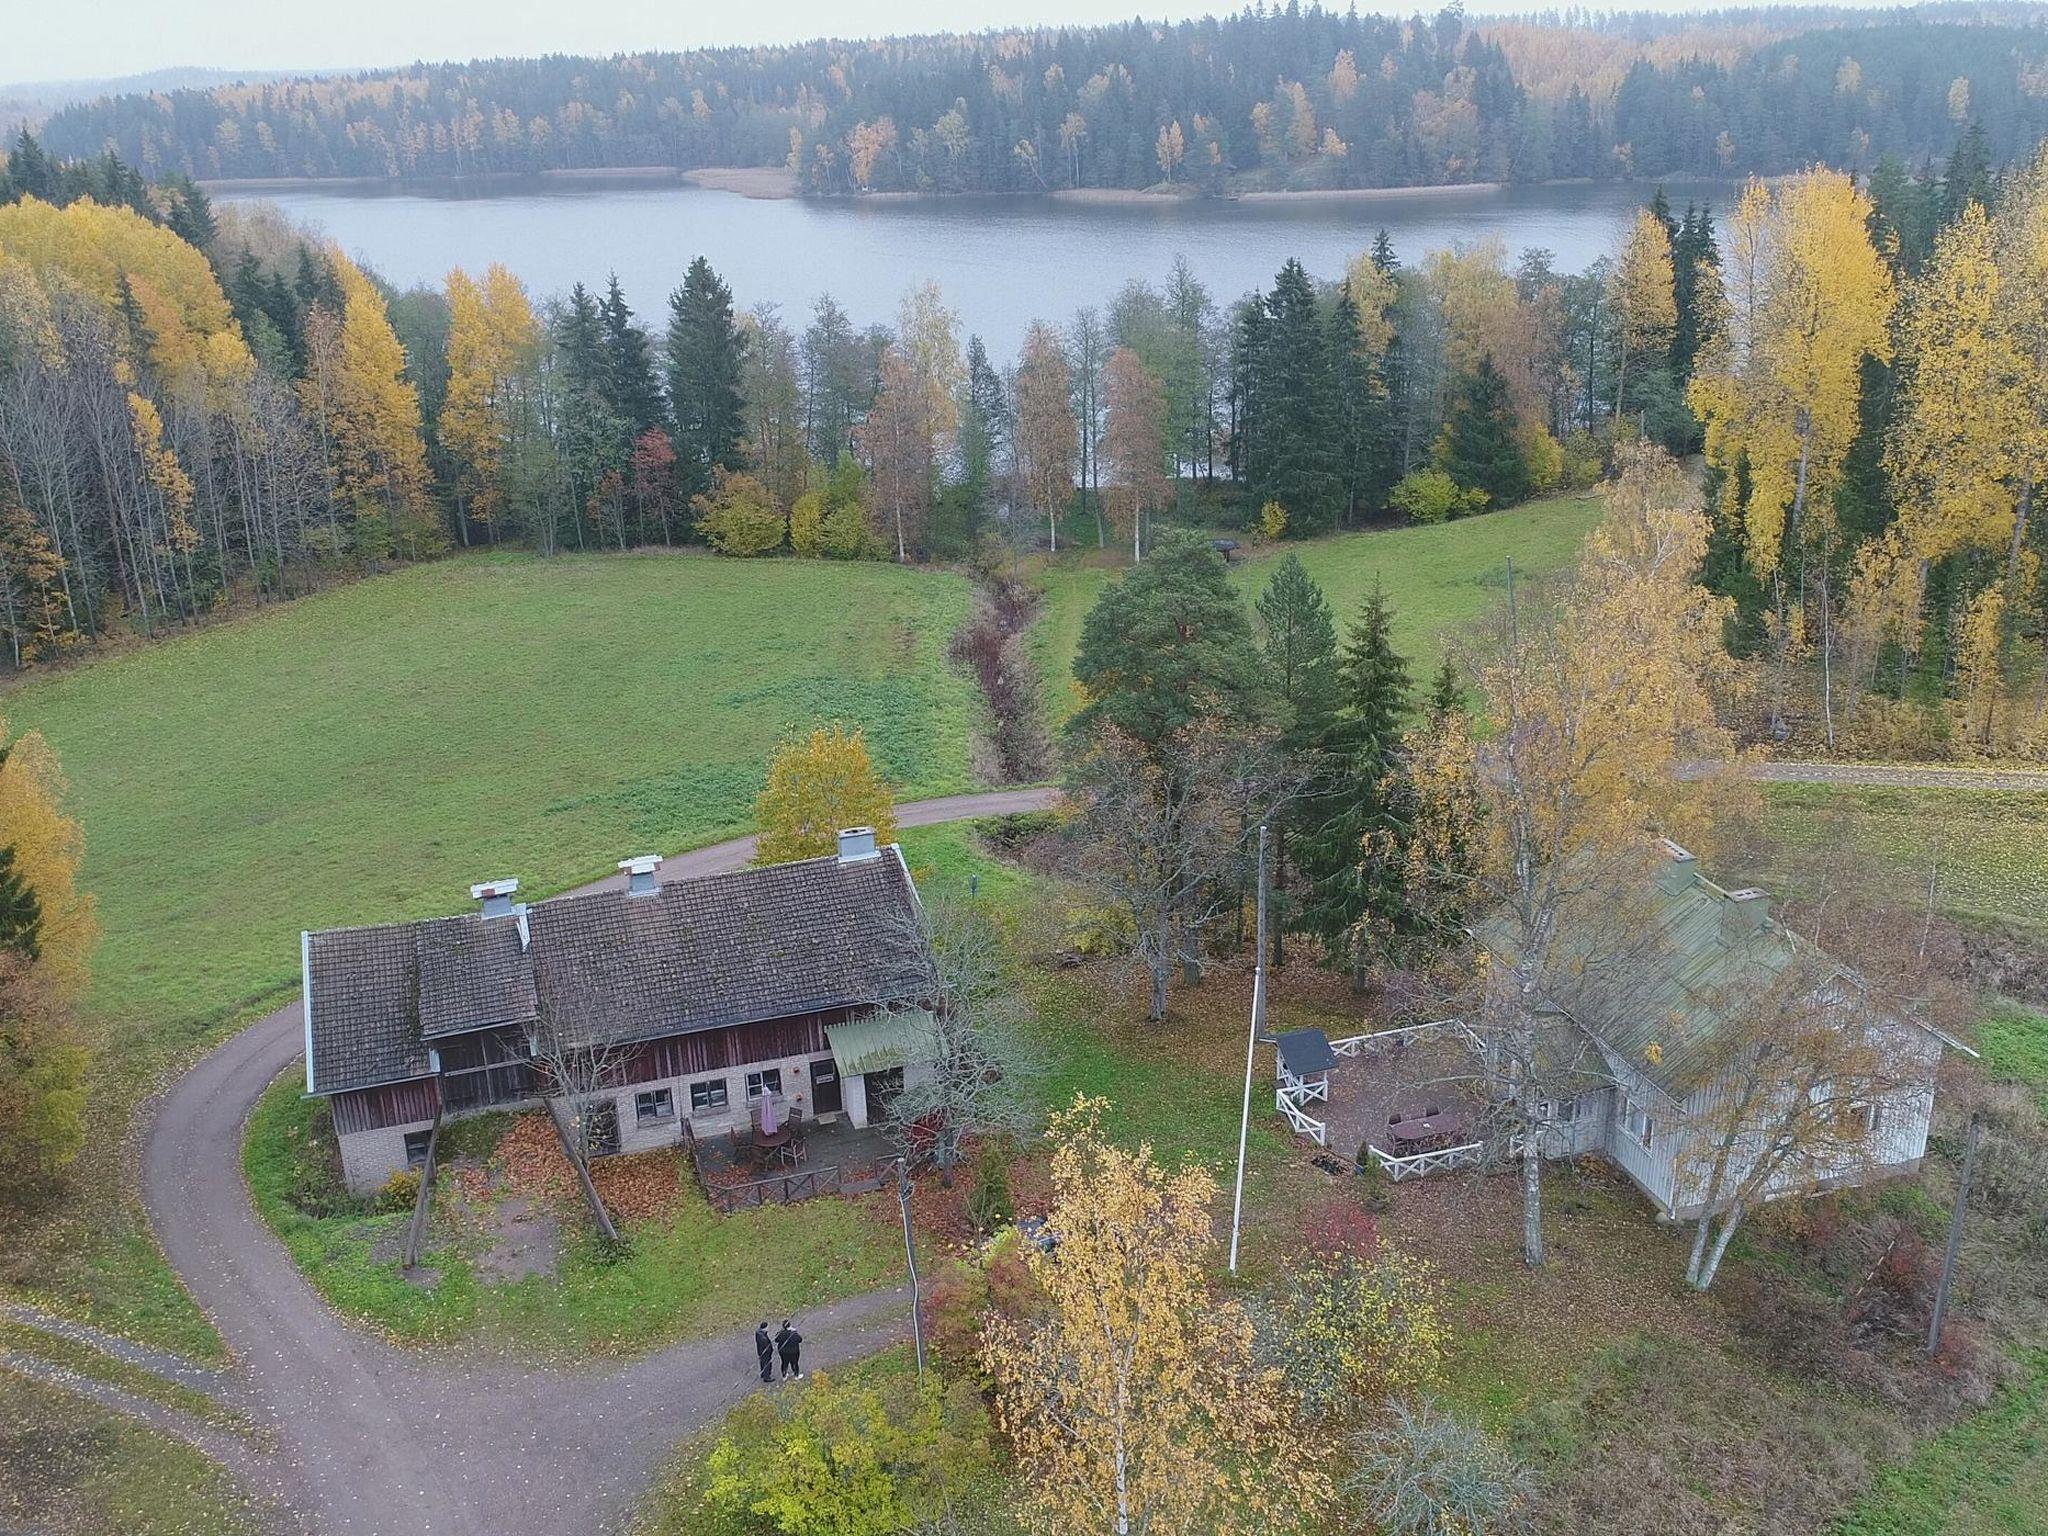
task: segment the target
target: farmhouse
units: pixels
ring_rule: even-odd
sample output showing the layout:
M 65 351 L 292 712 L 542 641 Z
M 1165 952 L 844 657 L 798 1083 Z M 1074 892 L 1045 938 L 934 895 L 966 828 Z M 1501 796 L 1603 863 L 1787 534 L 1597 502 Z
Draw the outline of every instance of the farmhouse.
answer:
M 1774 919 L 1765 891 L 1723 888 L 1703 875 L 1692 852 L 1662 842 L 1640 888 L 1564 931 L 1531 1009 L 1546 1098 L 1515 1123 L 1535 1122 L 1546 1158 L 1597 1155 L 1626 1172 L 1667 1220 L 1695 1217 L 1710 1199 L 1717 1165 L 1724 1191 L 1754 1170 L 1764 1199 L 1910 1174 L 1925 1154 L 1942 1051 L 1968 1048 L 1916 1018 L 1886 1009 L 1861 980 Z M 1277 1108 L 1297 1131 L 1372 1161 L 1397 1181 L 1518 1152 L 1489 1124 L 1488 1096 L 1466 1086 L 1496 1070 L 1487 1039 L 1457 1019 L 1326 1042 L 1289 1035 L 1279 1040 Z M 1830 1047 L 1802 1066 L 1761 1069 L 1755 1055 L 1783 1048 L 1770 1032 L 1779 1023 L 1811 1044 L 1826 1031 Z M 1500 975 L 1517 963 L 1512 926 L 1498 918 L 1478 923 L 1473 935 Z M 1793 1135 L 1801 1122 L 1825 1127 L 1800 1156 L 1760 1151 L 1759 1141 Z M 1783 1095 L 1806 1095 L 1790 1113 Z
M 703 878 L 661 881 L 653 855 L 622 861 L 623 883 L 599 891 L 523 904 L 512 879 L 475 886 L 476 911 L 411 923 L 308 932 L 302 939 L 308 1094 L 330 1098 L 347 1184 L 363 1192 L 423 1158 L 436 1118 L 538 1103 L 544 1069 L 537 1057 L 542 1032 L 617 1063 L 600 1095 L 583 1103 L 602 1150 L 639 1151 L 746 1125 L 764 1097 L 817 1122 L 879 1120 L 915 1063 L 891 1040 L 891 1010 L 915 1007 L 927 986 L 915 889 L 900 851 L 863 827 L 840 833 L 836 855 Z

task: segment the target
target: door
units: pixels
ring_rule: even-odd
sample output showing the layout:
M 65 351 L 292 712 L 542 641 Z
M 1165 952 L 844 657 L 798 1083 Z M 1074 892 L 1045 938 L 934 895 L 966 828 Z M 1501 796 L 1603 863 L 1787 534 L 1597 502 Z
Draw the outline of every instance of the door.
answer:
M 899 1066 L 864 1074 L 869 1125 L 881 1125 L 891 1117 L 893 1103 L 902 1091 L 904 1084 L 904 1069 Z
M 843 1091 L 834 1058 L 827 1056 L 812 1060 L 809 1066 L 813 1097 L 813 1114 L 819 1116 L 838 1113 L 843 1110 Z

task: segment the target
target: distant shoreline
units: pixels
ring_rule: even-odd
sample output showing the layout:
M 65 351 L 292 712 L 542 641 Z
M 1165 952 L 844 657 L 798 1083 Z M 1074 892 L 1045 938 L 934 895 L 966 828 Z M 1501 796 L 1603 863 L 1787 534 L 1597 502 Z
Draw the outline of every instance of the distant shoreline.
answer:
M 1385 187 L 1248 190 L 1211 196 L 1182 188 L 1063 188 L 1032 192 L 936 193 L 900 190 L 854 194 L 804 194 L 793 171 L 781 166 L 676 168 L 664 166 L 622 166 L 403 178 L 264 178 L 203 180 L 199 184 L 210 193 L 234 195 L 327 191 L 404 193 L 506 189 L 524 186 L 685 185 L 766 201 L 869 202 L 942 204 L 964 196 L 978 199 L 1039 198 L 1079 205 L 1135 207 L 1207 203 L 1277 205 L 1370 203 L 1405 198 L 1446 198 L 1493 195 L 1518 187 L 1548 187 L 1598 184 L 1587 178 L 1562 178 L 1530 183 L 1479 182 Z M 1691 176 L 1627 177 L 1628 184 L 1681 186 L 1707 179 Z

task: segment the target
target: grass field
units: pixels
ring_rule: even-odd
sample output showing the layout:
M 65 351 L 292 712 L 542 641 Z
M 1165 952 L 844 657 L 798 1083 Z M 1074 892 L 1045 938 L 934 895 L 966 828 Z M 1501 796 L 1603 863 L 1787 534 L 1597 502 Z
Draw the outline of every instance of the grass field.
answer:
M 1782 784 L 1766 789 L 1766 828 L 1791 849 L 1844 835 L 1897 869 L 1911 904 L 1924 900 L 1930 869 L 1937 870 L 1936 904 L 1959 919 L 1997 924 L 2048 938 L 2048 793 L 1960 788 L 1909 788 Z
M 87 836 L 86 876 L 105 928 L 88 1009 L 109 1039 L 96 1106 L 96 1136 L 119 1137 L 129 1105 L 175 1062 L 297 985 L 299 929 L 459 910 L 473 881 L 511 874 L 539 895 L 607 871 L 625 853 L 682 848 L 746 830 L 765 761 L 785 733 L 838 717 L 864 726 L 882 768 L 908 797 L 967 788 L 973 692 L 946 663 L 946 644 L 971 601 L 963 577 L 877 565 L 746 562 L 659 553 L 543 560 L 524 555 L 470 557 L 406 570 L 10 689 L 0 703 L 13 729 L 40 728 L 60 753 Z M 202 1354 L 216 1347 L 137 1219 L 118 1156 L 90 1159 L 87 1194 L 0 1256 L 0 1276 L 118 1329 Z
M 1564 496 L 1442 525 L 1343 535 L 1261 548 L 1232 568 L 1240 587 L 1253 599 L 1270 579 L 1274 564 L 1295 552 L 1333 605 L 1341 631 L 1354 617 L 1376 580 L 1382 583 L 1396 610 L 1397 636 L 1419 681 L 1441 660 L 1446 637 L 1481 614 L 1506 591 L 1506 560 L 1513 558 L 1518 575 L 1541 576 L 1567 565 L 1599 515 L 1599 502 L 1592 497 Z M 1076 708 L 1070 670 L 1087 610 L 1128 561 L 1126 555 L 1082 549 L 1047 566 L 1039 575 L 1046 592 L 1044 609 L 1029 641 L 1055 718 L 1062 719 Z
M 0 1366 L 0 1530 L 87 1536 L 117 1532 L 124 1536 L 254 1536 L 263 1526 L 227 1476 L 201 1452 L 67 1392 L 28 1380 Z

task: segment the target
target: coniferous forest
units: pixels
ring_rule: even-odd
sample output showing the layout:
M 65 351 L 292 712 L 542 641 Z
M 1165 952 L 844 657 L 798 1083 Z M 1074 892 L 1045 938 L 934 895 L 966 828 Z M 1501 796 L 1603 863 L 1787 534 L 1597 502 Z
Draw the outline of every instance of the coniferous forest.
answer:
M 1578 177 L 1775 174 L 1817 162 L 1866 170 L 1887 153 L 1909 161 L 1946 153 L 1961 122 L 1981 124 L 1993 156 L 2010 159 L 2048 131 L 2048 35 L 2035 8 L 1932 7 L 1912 13 L 1790 10 L 1467 24 L 1459 7 L 1403 19 L 1290 5 L 1195 21 L 582 58 L 566 56 L 421 65 L 342 78 L 235 85 L 106 99 L 57 112 L 41 131 L 53 154 L 84 159 L 109 151 L 154 178 L 403 177 L 610 167 L 788 167 L 804 191 L 1012 192 L 1166 186 L 1195 192 L 1400 186 Z

